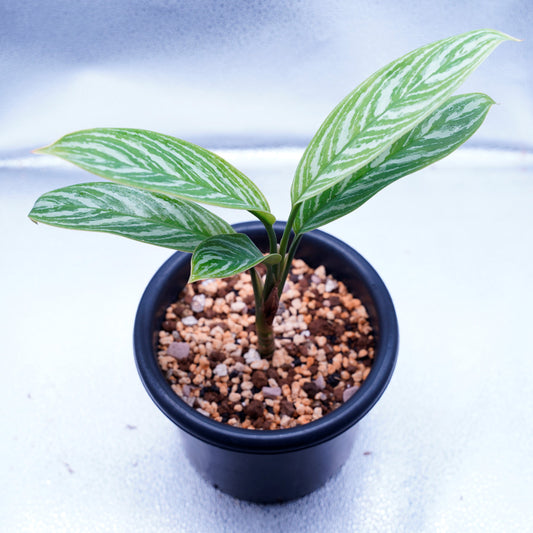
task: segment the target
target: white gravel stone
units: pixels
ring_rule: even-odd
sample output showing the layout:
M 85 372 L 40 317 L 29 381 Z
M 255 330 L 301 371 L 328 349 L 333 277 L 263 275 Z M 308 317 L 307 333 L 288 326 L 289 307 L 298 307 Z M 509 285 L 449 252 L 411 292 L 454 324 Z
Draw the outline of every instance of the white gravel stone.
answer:
M 228 371 L 227 366 L 223 363 L 217 364 L 213 371 L 214 374 L 219 377 L 223 377 L 228 375 Z
M 291 307 L 292 307 L 297 310 L 298 310 L 302 307 L 302 303 L 301 299 L 297 298 L 294 298 L 291 303 Z
M 224 351 L 228 354 L 233 354 L 237 352 L 240 348 L 237 344 L 233 343 L 228 343 L 224 345 Z
M 237 372 L 242 373 L 245 369 L 246 368 L 244 364 L 240 362 L 235 363 L 235 364 L 234 368 Z
M 231 392 L 228 397 L 229 401 L 235 403 L 241 400 L 241 395 L 235 392 Z
M 352 386 L 352 387 L 345 389 L 343 393 L 343 402 L 347 402 L 357 391 L 360 388 L 357 386 Z
M 316 275 L 322 279 L 325 279 L 326 273 L 325 267 L 322 265 L 315 269 L 315 275 Z
M 206 296 L 205 294 L 198 294 L 193 297 L 191 303 L 191 308 L 193 312 L 198 313 L 202 312 L 205 308 Z
M 252 362 L 262 360 L 258 351 L 252 348 L 247 352 L 244 354 L 244 358 L 247 364 L 251 364 Z
M 331 292 L 338 288 L 338 283 L 336 280 L 332 279 L 327 279 L 326 283 L 325 284 L 325 291 L 327 292 Z
M 231 304 L 231 311 L 233 312 L 240 313 L 244 311 L 247 307 L 245 303 L 241 301 L 237 301 Z
M 189 396 L 184 398 L 183 398 L 186 403 L 191 407 L 195 404 L 196 398 L 195 396 Z
M 254 370 L 267 370 L 269 367 L 269 362 L 263 359 L 258 359 L 260 360 L 255 360 L 250 363 L 250 367 Z
M 318 388 L 322 390 L 323 389 L 325 388 L 326 384 L 325 380 L 322 374 L 319 373 L 317 377 L 314 381 Z
M 209 296 L 213 296 L 217 294 L 218 288 L 216 281 L 217 280 L 209 279 L 201 282 L 201 286 L 204 292 L 208 294 Z
M 265 398 L 266 397 L 275 397 L 273 398 L 280 396 L 282 392 L 280 387 L 266 387 L 266 386 L 262 388 L 262 392 Z
M 172 342 L 168 347 L 167 351 L 167 355 L 171 356 L 179 360 L 184 359 L 188 356 L 190 351 L 190 347 L 188 343 L 182 342 Z
M 189 317 L 184 317 L 182 320 L 183 325 L 188 326 L 192 326 L 197 324 L 198 322 L 198 320 L 193 316 L 187 316 Z
M 293 343 L 297 346 L 306 342 L 306 337 L 300 334 L 297 334 L 293 336 Z

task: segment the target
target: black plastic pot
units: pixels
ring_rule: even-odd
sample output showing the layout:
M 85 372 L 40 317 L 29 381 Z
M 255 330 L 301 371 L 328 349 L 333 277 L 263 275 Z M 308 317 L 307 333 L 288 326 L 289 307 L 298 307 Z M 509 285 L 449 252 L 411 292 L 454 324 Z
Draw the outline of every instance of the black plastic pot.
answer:
M 157 364 L 155 356 L 159 331 L 167 306 L 175 301 L 188 279 L 190 254 L 178 252 L 169 258 L 157 272 L 147 287 L 139 305 L 134 328 L 134 345 L 137 368 L 145 387 L 155 403 L 183 432 L 185 451 L 192 464 L 212 485 L 237 498 L 264 503 L 279 502 L 297 498 L 309 493 L 324 484 L 344 463 L 348 457 L 354 441 L 353 427 L 373 407 L 384 391 L 392 375 L 396 360 L 398 345 L 398 329 L 396 315 L 390 295 L 377 273 L 361 255 L 339 240 L 323 232 L 316 230 L 303 236 L 297 255 L 313 267 L 323 264 L 327 271 L 346 284 L 361 300 L 369 313 L 377 341 L 375 357 L 371 372 L 359 390 L 348 402 L 319 420 L 291 429 L 267 431 L 242 429 L 216 422 L 198 413 L 179 398 L 169 386 Z M 250 236 L 261 249 L 267 251 L 268 243 L 264 228 L 259 221 L 234 225 L 235 229 Z M 275 229 L 279 239 L 284 227 L 283 223 L 276 223 Z

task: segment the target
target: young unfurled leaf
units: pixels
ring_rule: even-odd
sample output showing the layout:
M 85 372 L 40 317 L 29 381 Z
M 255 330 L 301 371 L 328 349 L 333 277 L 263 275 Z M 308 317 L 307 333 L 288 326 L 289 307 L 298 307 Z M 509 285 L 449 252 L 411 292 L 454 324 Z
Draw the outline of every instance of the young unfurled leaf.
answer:
M 277 253 L 271 253 L 265 257 L 263 262 L 268 265 L 276 265 L 280 263 L 282 259 L 281 255 Z
M 447 100 L 452 93 L 465 79 L 500 43 L 512 38 L 495 30 L 479 30 L 462 34 L 427 45 L 411 52 L 381 69 L 364 82 L 338 104 L 322 125 L 306 149 L 297 169 L 291 192 L 293 205 L 317 195 L 352 174 L 375 158 L 391 144 L 408 132 Z
M 192 256 L 190 282 L 202 279 L 217 278 L 223 278 L 235 275 L 251 268 L 268 259 L 256 246 L 246 234 L 236 233 L 231 235 L 224 235 L 212 237 L 204 241 L 197 247 Z
M 448 155 L 466 141 L 480 127 L 494 101 L 485 95 L 475 93 L 456 96 L 450 99 L 415 128 L 394 143 L 377 158 L 356 172 L 349 178 L 337 184 L 318 195 L 302 203 L 295 221 L 294 228 L 297 233 L 307 232 L 346 215 L 360 206 L 382 189 L 400 178 L 423 168 L 439 160 Z
M 135 188 L 113 183 L 98 182 L 70 186 L 46 193 L 37 200 L 29 216 L 34 221 L 65 228 L 104 232 L 120 235 L 139 241 L 192 253 L 200 242 L 214 235 L 235 233 L 230 225 L 204 208 L 194 203 Z
M 188 142 L 166 135 L 139 129 L 99 128 L 80 131 L 66 135 L 50 146 L 42 148 L 37 152 L 56 155 L 94 174 L 118 183 L 189 200 L 218 206 L 255 211 L 261 214 L 271 223 L 275 220 L 262 193 L 252 181 L 230 164 L 212 152 Z

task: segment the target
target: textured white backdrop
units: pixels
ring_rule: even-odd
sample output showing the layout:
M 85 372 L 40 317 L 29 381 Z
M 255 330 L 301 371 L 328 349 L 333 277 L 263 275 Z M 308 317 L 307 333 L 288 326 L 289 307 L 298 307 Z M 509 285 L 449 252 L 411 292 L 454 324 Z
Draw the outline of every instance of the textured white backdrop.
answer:
M 525 40 L 521 43 L 504 43 L 460 90 L 486 92 L 498 102 L 474 142 L 506 147 L 533 148 L 533 42 L 531 35 L 533 16 L 530 0 L 406 1 L 318 0 L 301 1 L 131 0 L 94 0 L 90 2 L 21 0 L 0 5 L 0 124 L 0 152 L 42 145 L 69 131 L 98 126 L 123 126 L 147 128 L 215 146 L 304 145 L 334 105 L 376 69 L 414 48 L 457 33 L 489 26 Z
M 0 393 L 2 412 L 0 419 L 0 531 L 8 533 L 37 532 L 177 532 L 184 533 L 329 532 L 530 532 L 533 521 L 531 492 L 533 425 L 533 361 L 530 338 L 533 285 L 530 266 L 533 260 L 529 230 L 533 224 L 533 157 L 527 154 L 465 151 L 389 187 L 353 214 L 325 228 L 360 251 L 377 269 L 391 292 L 399 316 L 400 348 L 398 363 L 392 382 L 377 406 L 360 422 L 353 453 L 342 471 L 323 488 L 297 502 L 267 507 L 236 501 L 205 484 L 185 461 L 176 428 L 157 410 L 142 387 L 134 366 L 131 337 L 135 309 L 146 283 L 170 251 L 107 235 L 68 231 L 33 224 L 25 217 L 40 192 L 87 178 L 80 170 L 19 168 L 0 173 L 1 326 Z M 285 196 L 299 151 L 226 152 L 227 157 L 256 180 L 271 200 L 273 212 L 282 218 L 287 211 Z M 232 223 L 243 220 L 242 212 L 226 212 Z

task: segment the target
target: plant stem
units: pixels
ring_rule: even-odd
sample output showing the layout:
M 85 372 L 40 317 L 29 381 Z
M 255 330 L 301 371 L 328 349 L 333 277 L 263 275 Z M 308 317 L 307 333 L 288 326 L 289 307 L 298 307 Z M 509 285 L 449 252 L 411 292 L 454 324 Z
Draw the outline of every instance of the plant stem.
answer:
M 298 245 L 301 239 L 301 235 L 297 235 L 289 245 L 289 241 L 294 221 L 300 204 L 298 204 L 292 208 L 278 248 L 277 241 L 273 226 L 256 213 L 254 213 L 263 223 L 268 234 L 270 253 L 279 253 L 282 257 L 280 265 L 266 265 L 266 271 L 265 280 L 263 285 L 255 268 L 250 269 L 255 303 L 255 320 L 258 339 L 258 350 L 262 357 L 270 357 L 275 349 L 273 329 L 272 325 L 279 306 L 279 300 Z
M 279 283 L 278 290 L 278 296 L 281 297 L 285 283 L 292 265 L 292 262 L 303 235 L 304 234 L 297 234 L 291 243 L 288 253 L 283 264 L 283 268 Z
M 255 211 L 251 211 L 263 224 L 266 230 L 268 236 L 269 244 L 269 250 L 271 254 L 279 253 L 278 252 L 277 238 L 273 226 L 273 225 L 268 222 L 261 214 Z M 280 265 L 273 265 L 273 272 L 276 278 L 279 276 L 280 269 Z
M 253 215 L 257 217 L 264 225 L 268 235 L 269 243 L 270 253 L 277 253 L 277 240 L 275 232 L 272 225 L 264 218 L 260 212 L 254 211 L 250 211 Z
M 254 267 L 250 269 L 249 273 L 250 272 L 253 290 L 256 309 L 261 306 L 263 289 L 260 279 L 257 272 Z
M 265 222 L 264 223 L 265 227 L 267 231 L 268 237 L 269 239 L 270 253 L 277 253 L 278 251 L 277 240 L 275 232 L 272 225 Z
M 262 357 L 267 358 L 271 357 L 275 349 L 274 334 L 272 324 L 268 324 L 264 319 L 264 315 L 260 314 L 258 317 L 256 313 L 256 330 L 258 339 L 257 344 L 258 351 Z
M 290 235 L 292 230 L 293 223 L 298 211 L 300 204 L 296 204 L 292 208 L 283 233 L 279 248 L 279 252 L 282 257 L 282 261 L 284 260 Z
M 266 294 L 265 287 L 263 287 L 256 269 L 252 268 L 250 272 L 254 294 L 255 303 L 256 331 L 258 338 L 258 350 L 262 357 L 270 357 L 274 351 L 275 347 L 274 340 L 274 334 L 272 324 L 273 318 L 275 315 L 275 310 L 273 316 L 271 312 L 265 313 L 265 307 L 271 307 L 272 295 L 277 296 L 276 284 L 272 289 L 269 294 Z M 277 302 L 274 303 L 277 311 Z

